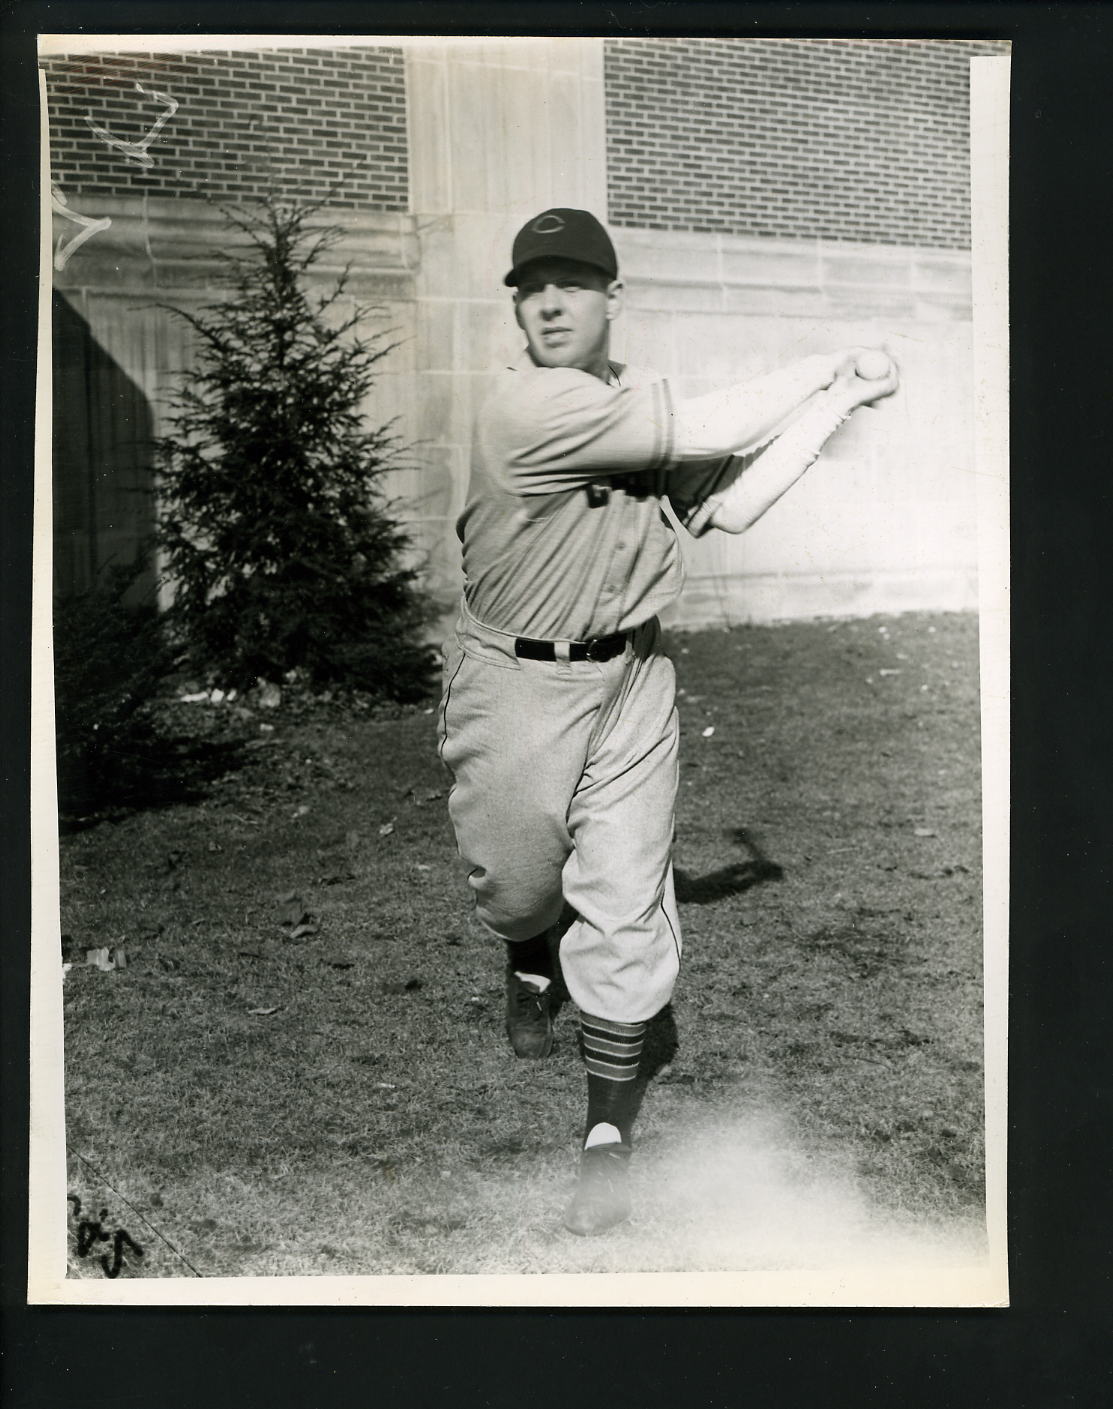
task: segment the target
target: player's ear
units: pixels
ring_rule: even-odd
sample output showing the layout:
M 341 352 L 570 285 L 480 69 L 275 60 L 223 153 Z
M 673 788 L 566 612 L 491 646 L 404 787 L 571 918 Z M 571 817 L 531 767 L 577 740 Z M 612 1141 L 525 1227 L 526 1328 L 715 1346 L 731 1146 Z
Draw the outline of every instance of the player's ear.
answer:
M 513 297 L 513 304 L 515 321 L 520 328 L 524 328 L 520 311 L 518 291 L 515 289 Z
M 608 284 L 606 291 L 607 303 L 606 316 L 608 320 L 612 320 L 621 312 L 623 304 L 624 286 L 622 281 L 617 279 Z

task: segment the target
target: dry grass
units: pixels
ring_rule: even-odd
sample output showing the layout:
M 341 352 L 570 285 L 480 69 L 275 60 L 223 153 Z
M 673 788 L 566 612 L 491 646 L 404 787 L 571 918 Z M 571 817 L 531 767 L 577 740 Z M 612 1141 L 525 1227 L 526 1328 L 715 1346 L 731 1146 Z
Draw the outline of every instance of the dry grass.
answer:
M 675 635 L 684 735 L 676 856 L 687 959 L 673 1007 L 655 1027 L 656 1063 L 639 1126 L 636 1220 L 600 1240 L 578 1241 L 559 1230 L 582 1116 L 583 1082 L 569 1009 L 560 1018 L 555 1056 L 544 1064 L 516 1063 L 501 1037 L 501 958 L 470 926 L 427 712 L 376 718 L 323 705 L 267 713 L 194 705 L 178 713 L 266 740 L 202 802 L 140 813 L 64 839 L 62 886 L 67 958 L 99 945 L 126 945 L 127 968 L 110 974 L 74 965 L 65 988 L 70 1190 L 145 1248 L 120 1275 L 681 1270 L 835 1265 L 847 1256 L 952 1258 L 977 1241 L 981 1206 L 980 861 L 975 620 L 919 616 Z M 72 1275 L 104 1275 L 95 1258 L 73 1252 Z

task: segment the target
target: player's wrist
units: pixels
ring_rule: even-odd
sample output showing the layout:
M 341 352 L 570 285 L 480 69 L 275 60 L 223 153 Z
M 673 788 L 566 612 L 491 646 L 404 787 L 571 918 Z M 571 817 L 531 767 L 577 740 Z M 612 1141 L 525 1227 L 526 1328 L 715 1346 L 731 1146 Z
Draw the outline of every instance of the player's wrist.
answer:
M 824 390 L 816 400 L 817 409 L 828 413 L 837 418 L 840 423 L 849 417 L 861 402 L 855 388 L 848 386 L 839 380 Z
M 862 403 L 861 399 L 857 397 L 852 397 L 844 393 L 840 395 L 833 395 L 828 402 L 830 409 L 837 414 L 841 422 L 852 416 Z

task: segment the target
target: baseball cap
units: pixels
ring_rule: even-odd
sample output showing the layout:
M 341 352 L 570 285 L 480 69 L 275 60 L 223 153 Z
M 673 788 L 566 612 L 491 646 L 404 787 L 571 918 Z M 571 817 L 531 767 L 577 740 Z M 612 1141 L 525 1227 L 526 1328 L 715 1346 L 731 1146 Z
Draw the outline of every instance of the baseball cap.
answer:
M 612 279 L 617 278 L 617 258 L 610 238 L 599 220 L 588 211 L 570 208 L 551 208 L 528 221 L 516 235 L 512 249 L 512 268 L 503 281 L 508 286 L 518 285 L 521 268 L 532 260 L 546 258 L 562 258 L 575 260 L 598 267 Z

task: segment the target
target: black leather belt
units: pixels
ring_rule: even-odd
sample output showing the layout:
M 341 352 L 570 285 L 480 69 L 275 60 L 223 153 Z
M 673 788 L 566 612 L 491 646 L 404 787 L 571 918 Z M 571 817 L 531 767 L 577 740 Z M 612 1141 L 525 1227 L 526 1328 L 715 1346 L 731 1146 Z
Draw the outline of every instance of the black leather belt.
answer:
M 568 642 L 568 658 L 572 661 L 607 661 L 622 653 L 627 642 L 627 634 L 622 632 L 581 642 Z M 526 638 L 517 638 L 515 642 L 515 653 L 517 657 L 537 660 L 554 661 L 558 659 L 556 642 Z

